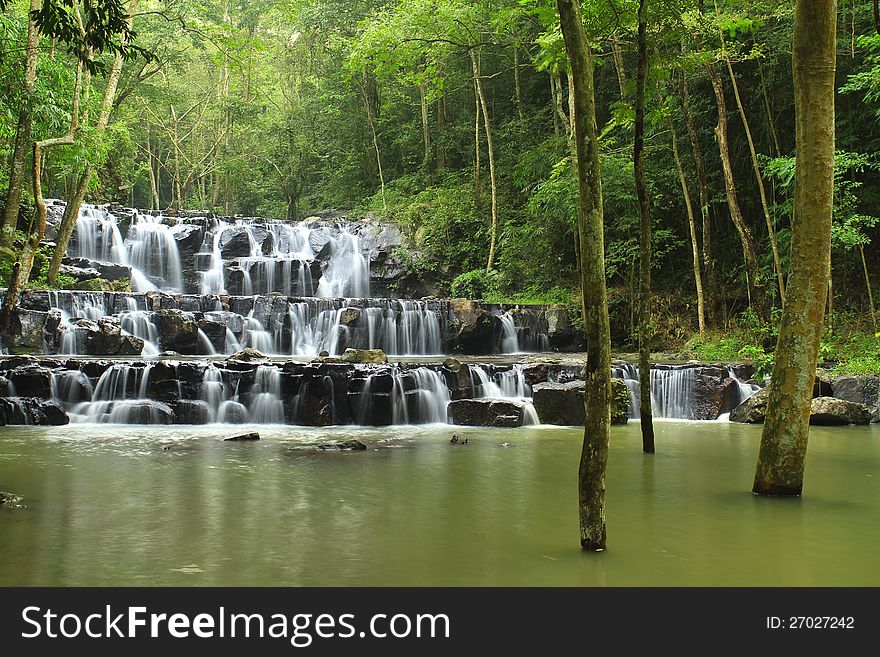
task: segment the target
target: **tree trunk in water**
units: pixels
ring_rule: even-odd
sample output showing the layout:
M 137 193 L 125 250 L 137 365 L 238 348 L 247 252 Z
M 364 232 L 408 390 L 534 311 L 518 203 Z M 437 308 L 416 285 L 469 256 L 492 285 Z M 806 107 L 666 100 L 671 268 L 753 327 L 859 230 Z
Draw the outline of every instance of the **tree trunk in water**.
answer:
M 774 266 L 781 301 L 784 306 L 785 294 L 785 285 L 774 225 L 772 220 L 763 180 L 748 120 L 741 99 L 738 86 L 729 56 L 726 61 L 740 117 L 742 121 L 750 151 L 753 168 L 758 186 L 762 206 L 772 250 Z
M 686 178 L 680 157 L 675 129 L 671 116 L 666 117 L 672 140 L 673 155 L 681 186 L 687 214 L 693 255 L 693 269 L 698 305 L 698 322 L 700 337 L 704 337 L 706 328 L 705 313 L 705 302 L 700 263 L 700 253 L 696 228 L 696 223 Z
M 491 270 L 494 264 L 498 225 L 497 200 L 497 191 L 494 144 L 487 103 L 481 80 L 480 66 L 477 54 L 471 49 L 470 54 L 478 98 L 483 119 L 486 138 L 490 180 L 491 198 L 491 220 L 489 253 L 487 261 L 487 271 Z
M 90 161 L 81 175 L 77 183 L 72 197 L 68 200 L 56 238 L 56 245 L 50 264 L 47 277 L 51 285 L 55 285 L 62 261 L 66 255 L 68 245 L 77 221 L 82 203 L 90 181 L 94 172 L 95 165 Z M 123 56 L 120 52 L 115 58 L 108 76 L 105 92 L 98 120 L 95 126 L 94 137 L 101 139 L 108 125 L 123 64 Z M 129 16 L 128 22 L 129 28 L 132 22 Z
M 587 336 L 585 407 L 586 415 L 584 437 L 579 469 L 579 504 L 580 538 L 582 550 L 600 551 L 606 548 L 605 486 L 610 430 L 611 347 L 604 260 L 604 239 L 602 197 L 595 109 L 592 60 L 584 29 L 579 0 L 557 0 L 562 31 L 575 83 L 573 91 L 575 102 L 575 142 L 578 162 L 577 171 L 579 187 L 578 219 L 582 257 L 581 278 L 584 324 Z
M 12 247 L 15 231 L 17 226 L 22 192 L 24 185 L 24 172 L 28 152 L 31 147 L 32 105 L 35 85 L 37 60 L 40 32 L 33 19 L 29 19 L 26 46 L 27 51 L 25 69 L 25 100 L 19 111 L 17 129 L 9 178 L 8 192 L 0 230 L 0 246 L 8 248 Z M 29 12 L 38 11 L 41 6 L 40 0 L 31 0 Z
M 754 240 L 751 231 L 745 221 L 738 202 L 732 167 L 730 160 L 727 133 L 727 121 L 726 106 L 722 83 L 711 64 L 707 62 L 704 65 L 711 79 L 717 105 L 719 118 L 715 130 L 724 174 L 726 194 L 731 218 L 740 236 L 747 273 L 750 305 L 755 304 L 759 315 L 764 316 L 763 293 L 759 280 L 759 271 Z
M 796 170 L 791 262 L 788 295 L 781 319 L 774 366 L 770 384 L 767 410 L 754 484 L 753 492 L 766 495 L 801 495 L 809 429 L 810 409 L 829 277 L 834 181 L 835 115 L 834 110 L 837 0 L 796 0 L 793 56 L 796 138 Z
M 638 332 L 641 430 L 644 453 L 655 452 L 651 393 L 650 343 L 652 334 L 651 321 L 651 298 L 652 230 L 649 192 L 646 179 L 644 145 L 645 111 L 645 89 L 648 60 L 646 39 L 647 21 L 647 0 L 640 0 L 638 12 L 638 59 L 636 84 L 634 139 L 633 155 L 635 183 L 639 205 L 640 225 L 639 289 L 638 304 Z

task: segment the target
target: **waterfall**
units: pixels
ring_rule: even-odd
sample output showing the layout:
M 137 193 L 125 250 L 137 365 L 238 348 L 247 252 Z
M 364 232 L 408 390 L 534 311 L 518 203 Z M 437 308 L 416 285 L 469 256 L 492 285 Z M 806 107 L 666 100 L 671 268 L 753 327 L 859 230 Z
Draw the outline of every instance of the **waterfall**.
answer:
M 490 398 L 513 399 L 523 402 L 523 425 L 536 425 L 540 423 L 539 417 L 531 399 L 532 394 L 531 387 L 526 383 L 523 365 L 515 364 L 508 370 L 502 370 L 492 377 L 484 365 L 468 365 L 470 373 L 475 398 Z
M 325 248 L 329 248 L 329 258 L 325 266 L 316 292 L 317 296 L 327 298 L 350 297 L 369 297 L 370 270 L 369 261 L 364 255 L 359 238 L 346 229 L 331 236 Z
M 269 365 L 262 365 L 257 368 L 255 382 L 251 390 L 250 421 L 263 424 L 277 424 L 284 422 L 284 410 L 281 395 L 280 373 L 277 367 Z
M 208 411 L 209 422 L 214 422 L 218 421 L 222 404 L 227 401 L 226 388 L 223 382 L 222 374 L 220 370 L 211 363 L 205 369 L 203 373 L 200 389 L 200 399 L 206 403 Z
M 135 291 L 149 291 L 144 289 L 144 281 L 136 278 L 136 271 L 143 274 L 151 290 L 159 288 L 168 291 L 183 291 L 182 265 L 174 234 L 174 228 L 167 224 L 161 215 L 157 217 L 136 213 L 125 242 L 129 250 L 129 263 L 132 267 L 132 286 Z
M 500 316 L 502 329 L 501 346 L 501 352 L 506 354 L 519 352 L 519 343 L 513 317 L 510 313 L 505 313 Z
M 410 424 L 443 423 L 447 422 L 447 407 L 451 399 L 449 390 L 444 379 L 436 370 L 422 366 L 404 372 L 396 367 L 392 373 L 393 385 L 391 395 L 393 424 Z

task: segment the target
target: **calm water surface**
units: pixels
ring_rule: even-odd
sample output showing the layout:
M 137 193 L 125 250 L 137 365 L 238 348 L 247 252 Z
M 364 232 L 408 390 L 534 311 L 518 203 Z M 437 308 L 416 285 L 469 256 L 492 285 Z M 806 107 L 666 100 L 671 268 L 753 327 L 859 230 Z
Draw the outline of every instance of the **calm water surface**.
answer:
M 804 498 L 787 500 L 760 499 L 749 494 L 761 428 L 725 423 L 657 422 L 658 455 L 642 456 L 638 423 L 613 429 L 608 478 L 608 552 L 585 556 L 578 548 L 576 476 L 582 434 L 578 429 L 542 427 L 507 430 L 399 426 L 385 429 L 254 427 L 264 438 L 258 443 L 223 443 L 222 439 L 247 427 L 126 427 L 0 428 L 0 488 L 25 496 L 26 510 L 0 510 L 0 585 L 880 585 L 880 427 L 812 429 Z M 353 437 L 370 445 L 367 452 L 318 452 L 316 444 Z M 469 445 L 453 446 L 448 442 L 453 432 L 469 439 Z

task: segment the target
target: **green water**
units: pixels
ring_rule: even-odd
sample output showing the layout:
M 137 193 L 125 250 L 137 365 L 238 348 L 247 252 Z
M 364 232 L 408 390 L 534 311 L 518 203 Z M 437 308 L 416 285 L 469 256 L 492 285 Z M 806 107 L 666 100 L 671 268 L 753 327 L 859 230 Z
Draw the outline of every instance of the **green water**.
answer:
M 451 427 L 356 429 L 257 428 L 264 438 L 259 443 L 224 443 L 219 439 L 237 431 L 228 427 L 128 427 L 0 428 L 0 488 L 24 495 L 27 510 L 0 509 L 0 585 L 880 585 L 880 427 L 815 429 L 811 433 L 804 498 L 785 500 L 759 499 L 749 494 L 760 428 L 733 424 L 658 422 L 658 455 L 641 455 L 638 424 L 614 428 L 607 479 L 609 551 L 587 556 L 578 550 L 576 476 L 581 437 L 577 429 L 539 427 L 514 430 L 455 429 L 470 444 L 450 446 Z M 371 446 L 365 453 L 317 452 L 316 443 L 355 437 Z

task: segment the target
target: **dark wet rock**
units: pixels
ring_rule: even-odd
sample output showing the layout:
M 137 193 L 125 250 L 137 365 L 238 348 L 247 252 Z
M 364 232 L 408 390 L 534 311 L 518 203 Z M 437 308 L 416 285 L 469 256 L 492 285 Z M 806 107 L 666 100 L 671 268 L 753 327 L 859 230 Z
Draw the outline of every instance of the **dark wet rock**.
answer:
M 61 426 L 69 423 L 69 418 L 66 412 L 56 402 L 33 397 L 1 397 L 0 402 L 0 426 L 7 425 Z
M 219 241 L 222 258 L 229 259 L 251 256 L 251 236 L 259 252 L 265 253 L 266 247 L 271 248 L 271 235 L 264 225 L 243 226 L 232 226 L 223 231 Z
M 388 356 L 380 349 L 357 349 L 347 348 L 341 357 L 341 361 L 348 363 L 369 364 L 383 364 L 388 362 Z
M 110 421 L 127 424 L 146 425 L 168 425 L 174 423 L 174 413 L 168 404 L 159 401 L 143 399 L 114 402 L 110 412 Z
M 880 386 L 880 376 L 844 376 L 833 380 L 831 385 L 832 395 L 825 395 L 868 406 L 873 412 L 873 421 L 878 421 L 878 390 Z
M 144 346 L 144 341 L 134 336 L 123 333 L 119 318 L 112 316 L 101 317 L 97 322 L 82 318 L 72 320 L 68 329 L 74 332 L 77 347 L 89 355 L 108 356 L 136 356 L 141 354 Z
M 155 313 L 154 319 L 157 329 L 160 349 L 176 351 L 183 354 L 193 354 L 198 353 L 198 328 L 192 315 L 177 309 L 161 309 Z
M 201 247 L 204 238 L 205 230 L 204 225 L 192 224 L 181 224 L 175 227 L 171 230 L 183 263 L 187 261 L 187 256 L 191 256 L 198 252 Z
M 769 392 L 766 388 L 758 391 L 753 395 L 731 411 L 729 417 L 731 422 L 758 424 L 763 424 L 766 414 L 766 408 L 769 396 Z
M 541 423 L 569 426 L 582 426 L 585 421 L 585 412 L 584 399 L 585 383 L 582 379 L 563 383 L 539 383 L 533 386 L 533 402 Z M 628 411 L 630 399 L 629 391 L 621 380 L 612 378 L 612 424 L 626 424 L 628 420 Z
M 91 279 L 95 279 L 100 277 L 100 272 L 96 269 L 89 267 L 79 267 L 63 264 L 60 268 L 60 274 L 71 277 L 72 278 L 79 282 Z
M 84 280 L 90 278 L 100 278 L 109 281 L 114 281 L 131 278 L 131 267 L 124 265 L 113 263 L 92 260 L 85 258 L 80 258 L 64 257 L 61 272 L 70 275 L 79 280 Z M 84 275 L 83 272 L 88 272 L 90 275 Z
M 256 432 L 250 432 L 248 433 L 240 434 L 230 437 L 224 438 L 224 441 L 256 441 L 261 439 L 260 434 Z
M 547 307 L 544 312 L 544 316 L 546 324 L 546 331 L 549 341 L 549 346 L 554 349 L 563 350 L 579 346 L 579 333 L 575 330 L 568 312 L 564 306 L 556 304 Z
M 548 381 L 549 369 L 547 364 L 543 363 L 533 363 L 526 365 L 523 369 L 523 373 L 527 383 L 532 386 L 536 385 L 536 384 Z
M 361 309 L 350 307 L 343 310 L 339 320 L 342 325 L 349 326 L 355 326 L 361 318 Z
M 479 398 L 481 399 L 463 399 L 450 402 L 447 408 L 449 420 L 452 424 L 468 426 L 501 427 L 518 427 L 523 425 L 525 403 L 519 400 L 505 399 Z
M 52 397 L 52 374 L 48 369 L 37 365 L 25 365 L 12 370 L 8 375 L 8 380 L 12 385 L 16 395 L 24 397 L 36 397 L 44 399 L 48 399 Z
M 46 326 L 50 315 L 49 311 L 27 310 L 18 308 L 13 318 L 12 332 L 15 349 L 25 352 L 42 353 L 47 342 Z
M 458 373 L 461 369 L 462 365 L 458 359 L 451 357 L 444 359 L 443 366 L 449 370 L 454 373 Z
M 226 327 L 223 323 L 203 317 L 196 322 L 197 328 L 202 331 L 205 337 L 211 345 L 215 352 L 223 353 L 225 351 L 226 339 Z M 203 353 L 205 352 L 204 346 L 200 340 L 199 347 L 199 351 Z
M 452 321 L 449 328 L 452 340 L 467 354 L 490 354 L 495 352 L 498 338 L 500 334 L 500 320 L 497 316 L 483 308 L 478 302 L 462 299 L 454 299 L 449 301 L 452 314 Z
M 870 423 L 872 418 L 872 413 L 870 408 L 863 404 L 848 401 L 831 397 L 819 397 L 812 400 L 810 415 L 810 424 L 816 425 L 835 426 L 852 424 L 861 425 L 866 425 Z
M 714 420 L 724 413 L 729 413 L 742 402 L 739 386 L 735 380 L 730 377 L 726 369 L 711 366 L 695 368 L 690 407 L 690 419 L 699 420 Z
M 830 372 L 821 368 L 817 368 L 814 383 L 813 396 L 814 398 L 826 396 L 835 396 L 833 393 L 833 383 L 834 379 Z
M 27 507 L 21 503 L 23 499 L 22 497 L 11 492 L 5 491 L 0 491 L 0 507 L 11 509 L 20 509 Z
M 361 442 L 355 439 L 348 440 L 336 443 L 327 443 L 319 445 L 317 449 L 324 451 L 362 451 L 367 449 L 367 446 Z
M 229 357 L 229 361 L 244 363 L 251 363 L 269 360 L 267 356 L 258 350 L 250 347 L 247 347 Z

